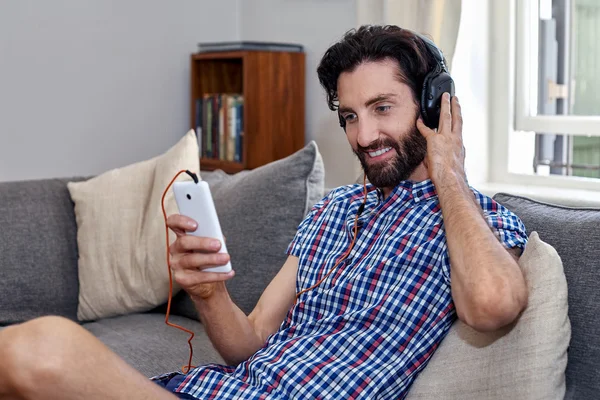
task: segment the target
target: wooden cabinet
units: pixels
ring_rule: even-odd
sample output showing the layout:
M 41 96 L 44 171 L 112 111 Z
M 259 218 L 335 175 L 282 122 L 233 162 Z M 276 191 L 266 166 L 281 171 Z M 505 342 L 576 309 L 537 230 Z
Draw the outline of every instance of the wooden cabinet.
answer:
M 305 54 L 301 52 L 255 51 L 232 51 L 228 52 L 199 53 L 191 55 L 191 128 L 195 130 L 198 125 L 196 107 L 196 100 L 207 94 L 234 93 L 243 95 L 243 139 L 241 143 L 241 162 L 236 162 L 213 158 L 201 157 L 200 164 L 202 170 L 221 169 L 228 173 L 234 173 L 246 169 L 252 169 L 285 157 L 301 149 L 305 144 Z

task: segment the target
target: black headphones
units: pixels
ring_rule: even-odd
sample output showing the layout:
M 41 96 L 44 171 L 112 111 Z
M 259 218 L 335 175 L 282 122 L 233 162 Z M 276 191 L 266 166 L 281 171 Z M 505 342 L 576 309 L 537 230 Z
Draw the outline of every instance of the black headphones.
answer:
M 420 112 L 424 123 L 431 129 L 436 129 L 438 126 L 441 108 L 441 99 L 444 92 L 448 92 L 452 97 L 455 94 L 454 83 L 445 64 L 443 53 L 432 41 L 424 36 L 415 33 L 415 35 L 424 42 L 430 54 L 436 59 L 437 63 L 434 69 L 429 72 L 424 79 L 420 99 Z M 346 122 L 340 113 L 338 112 L 340 126 L 345 130 Z
M 430 40 L 423 36 L 417 35 L 423 40 L 430 52 L 435 58 L 437 62 L 436 67 L 425 76 L 422 88 L 420 104 L 421 114 L 424 123 L 431 129 L 436 129 L 438 126 L 441 108 L 441 101 L 443 93 L 448 92 L 452 97 L 455 94 L 454 83 L 445 64 L 442 51 Z

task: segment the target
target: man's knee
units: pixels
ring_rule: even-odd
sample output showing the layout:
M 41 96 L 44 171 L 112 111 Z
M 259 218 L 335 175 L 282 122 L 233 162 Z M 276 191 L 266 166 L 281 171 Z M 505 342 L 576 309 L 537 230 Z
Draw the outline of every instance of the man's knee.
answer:
M 70 354 L 74 354 L 73 349 L 67 349 L 71 344 L 76 342 L 75 338 L 85 330 L 75 323 L 65 318 L 52 316 L 38 318 L 21 324 L 9 327 L 0 332 L 0 357 L 4 365 L 3 369 L 9 380 L 12 387 L 20 392 L 24 390 L 32 389 L 36 384 L 55 380 L 60 378 L 65 365 L 70 362 Z

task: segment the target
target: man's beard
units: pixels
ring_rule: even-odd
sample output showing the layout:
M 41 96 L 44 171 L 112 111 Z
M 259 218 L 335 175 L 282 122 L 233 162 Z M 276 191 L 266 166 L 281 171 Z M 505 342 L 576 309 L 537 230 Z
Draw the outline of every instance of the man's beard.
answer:
M 389 138 L 378 141 L 367 148 L 358 147 L 354 152 L 359 159 L 370 183 L 379 188 L 388 187 L 395 187 L 402 181 L 407 180 L 410 176 L 423 161 L 426 155 L 427 149 L 427 142 L 415 126 L 404 139 L 399 142 L 393 140 Z M 371 165 L 367 164 L 368 151 L 385 148 L 390 146 L 396 153 L 393 158 Z

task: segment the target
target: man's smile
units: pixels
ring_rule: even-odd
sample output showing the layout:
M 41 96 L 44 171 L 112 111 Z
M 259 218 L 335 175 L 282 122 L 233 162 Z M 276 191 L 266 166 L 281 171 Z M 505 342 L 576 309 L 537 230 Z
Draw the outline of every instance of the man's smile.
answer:
M 393 148 L 391 147 L 386 147 L 373 151 L 364 152 L 370 157 L 367 157 L 371 160 L 376 161 L 380 161 L 393 157 L 394 153 Z

